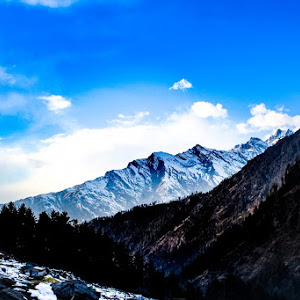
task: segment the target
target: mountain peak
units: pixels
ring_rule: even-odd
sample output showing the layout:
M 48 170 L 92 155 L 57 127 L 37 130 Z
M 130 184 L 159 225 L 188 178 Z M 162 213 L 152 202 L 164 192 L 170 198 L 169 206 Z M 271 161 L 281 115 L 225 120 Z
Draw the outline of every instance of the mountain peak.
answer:
M 264 150 L 268 147 L 266 143 L 259 138 L 255 137 L 251 137 L 248 142 L 241 144 L 236 145 L 233 149 L 232 151 L 237 152 L 242 152 L 246 150 L 248 150 L 259 147 L 260 148 L 264 149 Z
M 196 144 L 192 149 L 192 150 L 194 153 L 198 153 L 202 152 L 205 148 L 202 146 L 198 144 Z
M 245 144 L 250 143 L 254 143 L 261 142 L 263 141 L 259 138 L 255 137 L 251 137 L 250 140 Z
M 287 130 L 285 135 L 288 136 L 292 135 L 294 132 L 291 130 L 289 129 Z
M 275 133 L 272 135 L 265 141 L 268 145 L 269 146 L 271 146 L 278 142 L 281 139 L 285 137 L 289 136 L 293 134 L 293 131 L 289 129 L 287 130 L 277 129 Z

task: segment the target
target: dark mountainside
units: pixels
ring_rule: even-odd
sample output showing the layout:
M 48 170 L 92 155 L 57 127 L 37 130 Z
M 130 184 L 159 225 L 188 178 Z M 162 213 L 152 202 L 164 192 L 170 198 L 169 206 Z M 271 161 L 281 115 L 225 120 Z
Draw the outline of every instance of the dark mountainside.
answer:
M 300 295 L 300 160 L 292 167 L 287 168 L 284 184 L 279 190 L 274 186 L 271 193 L 263 203 L 240 225 L 234 225 L 221 236 L 204 255 L 201 256 L 183 270 L 183 276 L 187 279 L 192 280 L 194 284 L 203 286 L 214 278 L 225 278 L 233 274 L 236 277 L 240 278 L 249 283 L 253 286 L 263 288 L 271 295 L 283 296 L 288 299 L 299 299 Z
M 141 253 L 144 258 L 153 260 L 156 266 L 165 270 L 180 273 L 183 266 L 188 264 L 209 250 L 214 242 L 222 236 L 224 232 L 235 224 L 241 224 L 249 213 L 253 213 L 255 209 L 270 191 L 274 183 L 281 187 L 287 166 L 295 163 L 296 158 L 300 156 L 300 130 L 293 135 L 282 140 L 248 163 L 239 173 L 224 181 L 210 193 L 193 195 L 181 201 L 153 206 L 146 206 L 137 207 L 126 213 L 119 213 L 113 217 L 93 220 L 93 224 L 103 230 L 116 240 L 124 242 L 133 251 Z

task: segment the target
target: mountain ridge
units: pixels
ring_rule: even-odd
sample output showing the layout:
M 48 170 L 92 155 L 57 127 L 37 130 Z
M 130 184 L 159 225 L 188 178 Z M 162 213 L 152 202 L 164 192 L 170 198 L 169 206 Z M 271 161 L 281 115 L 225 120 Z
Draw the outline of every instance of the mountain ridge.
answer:
M 43 211 L 49 212 L 53 210 L 60 211 L 67 211 L 71 217 L 80 221 L 89 220 L 101 216 L 109 216 L 121 211 L 127 210 L 137 205 L 155 202 L 166 202 L 187 196 L 198 191 L 205 192 L 211 190 L 223 180 L 238 172 L 247 162 L 263 152 L 274 143 L 292 132 L 279 130 L 272 137 L 272 141 L 263 141 L 257 138 L 252 138 L 245 144 L 236 145 L 231 151 L 210 149 L 197 145 L 187 151 L 174 155 L 163 152 L 154 152 L 147 158 L 134 160 L 121 170 L 114 170 L 106 172 L 104 176 L 94 179 L 56 193 L 43 194 L 15 201 L 16 206 L 23 204 L 32 208 L 36 216 Z
M 218 237 L 234 224 L 240 224 L 247 216 L 253 212 L 266 197 L 274 185 L 281 186 L 288 167 L 294 164 L 300 156 L 300 130 L 280 141 L 252 160 L 236 174 L 225 180 L 211 191 L 205 194 L 201 193 L 190 196 L 180 201 L 144 207 L 135 207 L 131 211 L 108 218 L 100 218 L 92 221 L 95 226 L 101 229 L 119 242 L 124 242 L 133 252 L 138 252 L 146 259 L 153 260 L 158 267 L 170 272 L 180 272 L 181 268 L 209 249 Z

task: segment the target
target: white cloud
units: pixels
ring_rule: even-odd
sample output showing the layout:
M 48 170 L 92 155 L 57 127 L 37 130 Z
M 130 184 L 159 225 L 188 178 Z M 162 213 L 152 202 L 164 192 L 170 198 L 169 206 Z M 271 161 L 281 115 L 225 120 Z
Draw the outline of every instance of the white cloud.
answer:
M 118 115 L 118 119 L 114 119 L 110 121 L 108 122 L 112 124 L 117 124 L 127 126 L 131 126 L 136 124 L 142 121 L 145 117 L 149 116 L 150 113 L 148 112 L 139 112 L 132 116 L 128 116 L 121 114 Z
M 42 101 L 37 101 L 37 96 L 30 93 L 24 93 L 11 92 L 0 94 L 0 116 L 16 116 L 18 120 L 22 120 L 22 124 L 27 126 L 16 127 L 19 129 L 15 131 L 14 138 L 10 137 L 9 140 L 14 140 L 18 134 L 22 131 L 24 135 L 40 135 L 42 131 L 43 133 L 47 132 L 47 128 L 52 127 L 60 128 L 61 131 L 66 132 L 72 132 L 74 129 L 79 128 L 78 122 L 67 112 L 62 114 L 55 110 L 55 114 L 51 111 L 45 111 L 44 104 Z M 20 135 L 18 139 L 22 139 Z
M 261 103 L 261 104 L 256 105 L 252 107 L 250 111 L 253 116 L 258 115 L 262 115 L 268 113 L 268 109 L 266 108 L 265 104 Z
M 52 95 L 50 96 L 44 96 L 38 97 L 38 99 L 43 100 L 45 103 L 48 109 L 48 110 L 57 112 L 63 109 L 65 109 L 71 106 L 71 101 L 67 99 L 60 95 Z
M 132 116 L 119 115 L 119 122 L 113 122 L 105 128 L 93 129 L 78 129 L 69 134 L 56 135 L 37 143 L 37 150 L 28 152 L 27 147 L 21 148 L 10 148 L 0 147 L 0 168 L 4 177 L 12 179 L 0 183 L 0 197 L 1 201 L 15 200 L 27 196 L 63 189 L 103 175 L 107 170 L 123 168 L 134 159 L 146 157 L 154 151 L 164 151 L 174 154 L 186 150 L 198 143 L 211 148 L 230 148 L 241 141 L 237 134 L 235 128 L 228 119 L 221 118 L 205 118 L 194 108 L 198 106 L 195 104 L 185 111 L 173 113 L 163 120 L 150 122 L 148 118 L 144 122 L 144 117 L 148 117 L 148 112 L 142 112 Z M 219 115 L 224 115 L 222 106 L 214 106 Z M 210 113 L 210 115 L 216 116 L 216 114 Z M 18 179 L 13 180 L 14 176 Z
M 174 83 L 172 87 L 169 88 L 169 90 L 179 90 L 177 89 L 183 90 L 187 89 L 192 88 L 192 84 L 188 81 L 185 79 L 183 79 L 179 81 Z
M 197 102 L 192 105 L 192 110 L 198 117 L 205 118 L 211 117 L 216 118 L 224 118 L 228 116 L 226 108 L 225 110 L 222 105 L 218 103 L 217 105 L 213 105 L 212 103 L 206 102 L 200 101 L 202 102 Z
M 268 109 L 264 103 L 253 106 L 250 110 L 252 117 L 247 120 L 247 122 L 238 124 L 236 126 L 239 132 L 245 134 L 253 132 L 256 132 L 268 130 L 274 130 L 280 128 L 285 129 L 289 128 L 295 130 L 300 128 L 300 115 L 292 116 L 284 112 L 284 108 L 280 107 L 276 110 Z
M 71 5 L 76 2 L 78 1 L 76 0 L 19 0 L 22 2 L 26 4 L 34 6 L 35 5 L 39 5 L 48 7 L 53 8 L 63 7 L 67 7 Z

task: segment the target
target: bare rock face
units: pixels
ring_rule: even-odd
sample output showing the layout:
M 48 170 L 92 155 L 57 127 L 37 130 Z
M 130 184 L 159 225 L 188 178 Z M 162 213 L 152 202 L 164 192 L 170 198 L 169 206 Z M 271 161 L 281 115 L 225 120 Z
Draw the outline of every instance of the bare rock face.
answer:
M 92 289 L 87 286 L 85 282 L 77 280 L 73 280 L 69 281 L 57 283 L 54 283 L 52 286 L 53 291 L 57 297 L 58 299 L 65 300 L 71 299 L 78 300 L 98 300 L 100 295 L 99 295 Z

